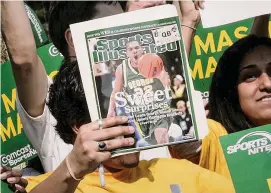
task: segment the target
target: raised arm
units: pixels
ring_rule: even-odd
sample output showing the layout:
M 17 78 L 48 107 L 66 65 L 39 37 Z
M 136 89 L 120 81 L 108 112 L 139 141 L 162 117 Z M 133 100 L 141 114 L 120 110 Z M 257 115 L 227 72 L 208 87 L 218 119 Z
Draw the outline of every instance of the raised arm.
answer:
M 193 0 L 190 0 L 186 1 L 179 1 L 179 3 L 181 11 L 181 22 L 182 26 L 181 27 L 183 40 L 184 40 L 185 47 L 187 55 L 189 58 L 192 42 L 193 38 L 196 31 L 197 26 L 200 19 L 200 15 L 198 9 L 198 7 L 203 8 L 203 1 L 195 2 L 195 4 L 191 1 Z
M 40 183 L 34 177 L 33 181 L 30 177 L 27 189 L 30 193 L 73 193 L 77 187 L 80 181 L 78 180 L 84 178 L 84 176 L 95 171 L 99 164 L 109 159 L 111 156 L 110 150 L 115 149 L 122 148 L 130 146 L 134 144 L 134 138 L 120 138 L 120 136 L 129 135 L 135 132 L 133 127 L 125 126 L 119 126 L 117 125 L 127 124 L 128 118 L 126 117 L 114 117 L 112 118 L 103 119 L 102 129 L 100 129 L 97 121 L 92 123 L 86 124 L 78 128 L 78 133 L 74 144 L 73 149 L 66 158 L 59 166 L 47 179 Z M 98 149 L 98 145 L 101 140 L 106 144 L 106 148 L 102 151 Z M 32 188 L 37 185 L 34 189 Z
M 16 84 L 18 95 L 21 103 L 28 114 L 34 117 L 41 115 L 45 104 L 45 100 L 47 92 L 48 83 L 46 73 L 42 62 L 38 56 L 36 51 L 36 47 L 34 37 L 32 33 L 31 28 L 26 12 L 23 1 L 2 1 L 1 4 L 2 6 L 1 11 L 2 27 L 3 37 L 6 43 L 9 54 L 12 64 L 12 69 Z
M 115 76 L 116 77 L 113 90 L 110 97 L 110 101 L 109 106 L 108 113 L 107 117 L 112 117 L 116 116 L 115 111 L 115 94 L 118 92 L 120 92 L 123 86 L 123 77 L 122 68 L 122 64 L 121 64 L 117 67 L 116 71 Z
M 269 20 L 270 14 L 265 14 L 267 15 L 263 15 L 255 17 L 252 28 L 251 29 L 250 34 L 251 34 L 261 37 L 269 37 L 269 30 L 268 32 Z

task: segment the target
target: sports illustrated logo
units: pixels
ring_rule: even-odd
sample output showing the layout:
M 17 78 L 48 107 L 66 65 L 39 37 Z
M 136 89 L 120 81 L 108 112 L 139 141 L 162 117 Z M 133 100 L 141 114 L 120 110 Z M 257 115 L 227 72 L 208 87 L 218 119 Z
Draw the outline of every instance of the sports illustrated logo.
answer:
M 247 151 L 248 153 L 248 155 L 253 155 L 265 152 L 271 153 L 271 133 L 270 133 L 266 131 L 256 131 L 247 134 L 240 138 L 235 145 L 228 146 L 227 149 L 227 154 L 233 154 L 238 152 L 239 151 Z
M 8 165 L 9 166 L 15 166 L 22 161 L 28 158 L 32 157 L 32 156 L 37 154 L 37 151 L 35 149 L 31 148 L 29 144 L 24 147 L 22 147 L 22 148 L 10 153 L 11 154 L 6 155 L 4 154 L 0 155 L 1 165 L 4 166 Z

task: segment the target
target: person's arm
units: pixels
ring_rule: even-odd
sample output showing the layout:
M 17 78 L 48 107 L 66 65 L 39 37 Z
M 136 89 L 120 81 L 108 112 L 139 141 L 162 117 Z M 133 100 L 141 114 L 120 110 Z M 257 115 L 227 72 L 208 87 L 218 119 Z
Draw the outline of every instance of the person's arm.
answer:
M 115 115 L 115 94 L 118 92 L 120 92 L 123 86 L 123 77 L 122 68 L 122 64 L 121 64 L 117 67 L 116 71 L 115 76 L 116 77 L 113 90 L 110 97 L 109 109 L 108 110 L 108 116 L 106 117 L 114 117 Z
M 13 74 L 15 79 L 18 95 L 21 103 L 24 108 L 29 115 L 34 117 L 38 116 L 42 114 L 45 103 L 47 92 L 48 82 L 45 70 L 41 60 L 37 55 L 35 42 L 29 21 L 26 12 L 23 1 L 2 1 L 1 4 L 2 5 L 1 12 L 2 26 L 3 37 L 5 41 L 8 50 L 12 65 Z
M 168 71 L 167 73 L 163 67 L 163 70 L 162 70 L 157 78 L 160 80 L 165 88 L 170 88 L 170 78 L 168 74 Z
M 203 1 L 196 1 L 195 4 L 191 1 L 190 0 L 188 1 L 179 1 L 181 12 L 181 25 L 182 35 L 185 47 L 186 52 L 188 57 L 189 57 L 192 43 L 192 40 L 194 36 L 200 17 L 198 9 L 199 8 L 203 9 Z
M 263 15 L 255 17 L 252 28 L 251 29 L 250 34 L 257 35 L 255 36 L 262 37 L 269 37 L 269 33 L 268 29 L 269 21 L 270 14 L 265 14 L 267 15 Z
M 80 181 L 75 179 L 82 179 L 86 175 L 96 170 L 99 164 L 107 160 L 111 157 L 111 150 L 125 147 L 132 146 L 135 142 L 133 138 L 120 138 L 120 136 L 131 135 L 135 131 L 133 127 L 129 126 L 117 126 L 127 123 L 128 119 L 127 117 L 112 117 L 110 118 L 103 119 L 102 130 L 99 125 L 98 121 L 86 124 L 77 129 L 76 129 L 78 133 L 74 144 L 73 149 L 66 158 L 54 172 L 45 180 L 32 189 L 29 193 L 73 193 L 78 185 Z M 98 146 L 100 141 L 104 141 L 106 145 L 105 150 L 99 152 Z M 31 186 L 31 181 L 29 181 L 29 185 Z M 75 177 L 73 178 L 71 174 Z

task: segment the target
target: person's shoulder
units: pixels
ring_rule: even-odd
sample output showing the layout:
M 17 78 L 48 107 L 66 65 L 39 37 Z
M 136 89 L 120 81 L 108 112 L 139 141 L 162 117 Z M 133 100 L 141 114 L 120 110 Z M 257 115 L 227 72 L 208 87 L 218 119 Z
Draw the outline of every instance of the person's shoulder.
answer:
M 224 126 L 220 123 L 216 121 L 211 119 L 207 119 L 207 122 L 209 130 L 209 135 L 216 135 L 214 136 L 218 137 L 229 134 L 227 132 L 227 131 Z
M 117 66 L 116 71 L 118 73 L 122 73 L 122 69 L 124 64 L 123 65 L 123 61 L 121 64 Z

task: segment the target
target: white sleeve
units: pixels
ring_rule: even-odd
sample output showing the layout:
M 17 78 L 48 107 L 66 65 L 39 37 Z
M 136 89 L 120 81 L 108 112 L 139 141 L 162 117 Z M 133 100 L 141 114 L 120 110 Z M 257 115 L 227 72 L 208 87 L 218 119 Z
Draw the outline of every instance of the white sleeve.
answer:
M 31 143 L 38 153 L 40 153 L 42 142 L 43 142 L 46 131 L 51 125 L 52 124 L 56 124 L 56 120 L 49 120 L 53 118 L 52 117 L 48 108 L 46 104 L 44 106 L 43 112 L 40 116 L 34 117 L 30 116 L 23 107 L 19 99 L 18 94 L 16 102 L 17 106 L 17 110 L 20 116 L 22 124 L 23 124 L 23 129 L 26 135 Z M 52 80 L 48 77 L 48 91 L 51 84 L 52 84 Z M 47 101 L 48 93 L 47 91 L 46 101 Z

